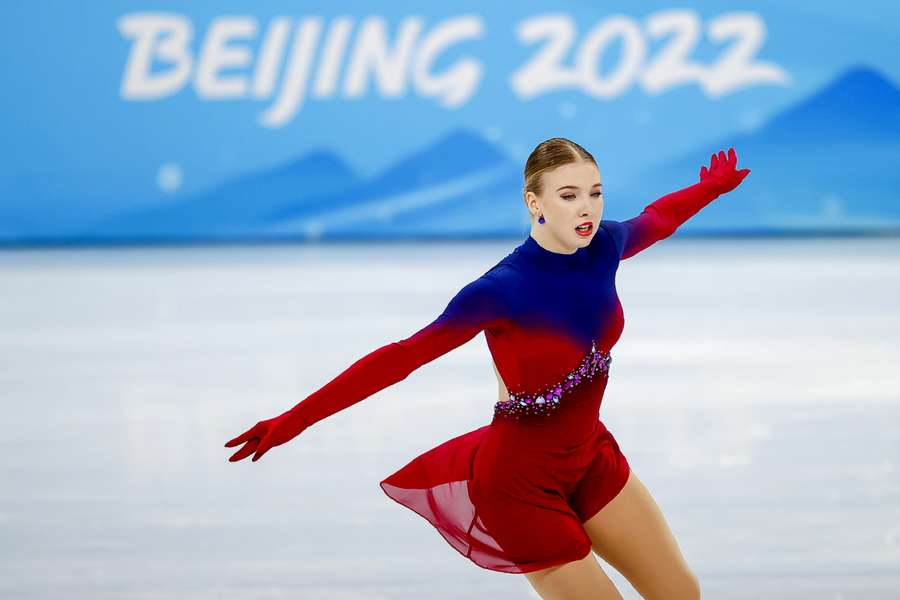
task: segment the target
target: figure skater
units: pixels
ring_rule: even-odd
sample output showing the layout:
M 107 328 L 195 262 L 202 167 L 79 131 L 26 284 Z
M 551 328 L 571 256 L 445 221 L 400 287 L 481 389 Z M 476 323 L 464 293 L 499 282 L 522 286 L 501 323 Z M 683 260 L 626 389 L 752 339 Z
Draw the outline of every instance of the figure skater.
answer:
M 243 445 L 229 460 L 258 459 L 275 446 L 284 444 L 317 422 L 401 380 L 420 367 L 468 341 L 483 330 L 501 389 L 490 423 L 431 448 L 380 482 L 386 495 L 426 519 L 455 550 L 481 567 L 499 572 L 524 574 L 541 598 L 574 600 L 622 598 L 592 553 L 619 571 L 645 599 L 699 599 L 699 581 L 685 560 L 663 514 L 645 486 L 631 470 L 613 435 L 598 418 L 611 364 L 610 351 L 624 330 L 623 313 L 614 282 L 619 263 L 674 233 L 675 229 L 713 200 L 738 186 L 751 170 L 738 169 L 734 148 L 711 155 L 709 167 L 701 166 L 698 183 L 658 198 L 635 217 L 622 222 L 601 219 L 604 204 L 599 169 L 591 153 L 566 138 L 553 138 L 540 143 L 526 160 L 523 195 L 533 223 L 528 238 L 481 276 L 463 287 L 435 320 L 411 336 L 372 351 L 285 413 L 259 422 L 224 446 Z

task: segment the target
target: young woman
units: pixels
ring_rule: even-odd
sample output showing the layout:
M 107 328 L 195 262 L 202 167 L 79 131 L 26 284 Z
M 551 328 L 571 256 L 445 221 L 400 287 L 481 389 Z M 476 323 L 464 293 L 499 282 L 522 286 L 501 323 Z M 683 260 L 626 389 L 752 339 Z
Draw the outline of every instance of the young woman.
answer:
M 499 572 L 524 574 L 543 599 L 589 599 L 622 598 L 591 551 L 621 572 L 644 598 L 675 600 L 699 597 L 699 587 L 654 499 L 633 472 L 613 436 L 598 417 L 611 363 L 610 351 L 623 332 L 623 313 L 614 284 L 619 263 L 662 239 L 715 198 L 735 188 L 750 171 L 737 169 L 734 148 L 711 155 L 710 165 L 701 167 L 698 183 L 659 198 L 632 219 L 621 222 L 601 219 L 603 204 L 600 173 L 594 157 L 578 144 L 561 137 L 539 143 L 525 163 L 524 200 L 533 220 L 529 237 L 484 274 L 462 288 L 435 320 L 411 336 L 372 351 L 287 412 L 256 424 L 224 446 L 244 445 L 229 459 L 236 462 L 252 454 L 255 462 L 272 447 L 286 443 L 313 424 L 407 377 L 411 372 L 484 332 L 502 391 L 490 424 L 445 442 L 419 456 L 381 482 L 383 492 L 428 520 L 455 549 L 479 566 Z

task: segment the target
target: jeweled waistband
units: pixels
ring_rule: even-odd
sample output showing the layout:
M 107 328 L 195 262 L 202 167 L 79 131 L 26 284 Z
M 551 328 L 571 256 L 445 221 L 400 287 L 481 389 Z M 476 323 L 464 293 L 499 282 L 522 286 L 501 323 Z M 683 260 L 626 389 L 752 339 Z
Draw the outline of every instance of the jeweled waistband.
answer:
M 608 352 L 596 349 L 595 341 L 592 340 L 591 349 L 585 356 L 577 367 L 566 375 L 558 382 L 546 388 L 543 392 L 536 394 L 510 393 L 508 400 L 495 402 L 494 409 L 494 414 L 508 416 L 517 419 L 528 415 L 547 414 L 554 411 L 559 407 L 561 399 L 565 393 L 583 381 L 591 379 L 599 373 L 601 377 L 608 377 L 608 373 L 611 362 L 611 356 Z

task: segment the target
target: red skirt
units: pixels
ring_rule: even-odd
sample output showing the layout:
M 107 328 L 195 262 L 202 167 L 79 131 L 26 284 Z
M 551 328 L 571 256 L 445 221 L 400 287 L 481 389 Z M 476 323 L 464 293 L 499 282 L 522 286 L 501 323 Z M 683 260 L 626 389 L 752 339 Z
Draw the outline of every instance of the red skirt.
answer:
M 481 568 L 508 573 L 526 573 L 580 559 L 591 551 L 591 542 L 582 525 L 618 494 L 627 481 L 630 468 L 616 441 L 597 416 L 586 424 L 583 410 L 579 435 L 571 436 L 578 428 L 552 428 L 557 432 L 567 431 L 566 437 L 543 435 L 547 424 L 519 423 L 495 419 L 492 423 L 451 439 L 417 457 L 379 483 L 389 497 L 410 509 L 430 522 L 450 545 Z

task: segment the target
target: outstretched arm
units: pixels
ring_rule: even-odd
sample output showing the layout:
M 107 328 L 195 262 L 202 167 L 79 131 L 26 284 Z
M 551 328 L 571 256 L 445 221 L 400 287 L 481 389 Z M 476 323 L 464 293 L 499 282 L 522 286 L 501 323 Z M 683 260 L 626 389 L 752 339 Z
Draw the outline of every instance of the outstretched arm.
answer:
M 404 379 L 416 369 L 470 340 L 494 321 L 501 316 L 500 303 L 495 290 L 496 282 L 491 278 L 484 276 L 464 286 L 449 303 L 441 315 L 431 323 L 409 337 L 383 346 L 356 361 L 342 373 L 294 407 L 290 411 L 310 425 L 356 403 L 380 390 Z
M 291 440 L 313 424 L 362 400 L 387 387 L 404 379 L 416 369 L 466 342 L 501 318 L 503 314 L 497 282 L 486 274 L 462 288 L 434 321 L 407 338 L 382 346 L 359 359 L 325 385 L 282 415 L 259 423 L 243 434 L 225 444 L 227 448 L 243 443 L 247 444 L 230 458 L 233 463 L 255 452 L 254 462 L 271 448 Z
M 750 171 L 749 169 L 736 170 L 737 159 L 734 149 L 730 148 L 726 157 L 724 150 L 712 155 L 709 169 L 705 166 L 701 166 L 699 183 L 663 196 L 647 206 L 639 215 L 626 221 L 601 220 L 600 224 L 611 236 L 622 260 L 629 258 L 660 240 L 667 238 L 675 232 L 678 227 L 719 196 L 737 187 Z

